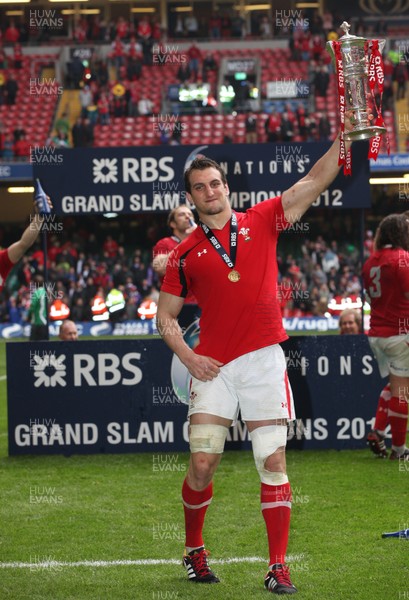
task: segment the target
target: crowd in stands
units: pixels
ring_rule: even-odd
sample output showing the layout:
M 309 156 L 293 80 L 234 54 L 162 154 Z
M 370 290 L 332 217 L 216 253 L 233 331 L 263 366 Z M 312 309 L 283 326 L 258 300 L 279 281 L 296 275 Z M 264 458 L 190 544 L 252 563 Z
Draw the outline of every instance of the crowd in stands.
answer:
M 336 39 L 340 33 L 337 24 L 344 20 L 345 15 L 334 15 L 326 11 L 322 17 L 315 11 L 272 11 L 272 15 L 256 11 L 250 17 L 250 26 L 234 11 L 223 11 L 200 20 L 194 13 L 179 13 L 174 23 L 170 19 L 170 31 L 164 32 L 157 18 L 142 16 L 128 20 L 121 16 L 107 24 L 99 15 L 76 19 L 72 31 L 73 41 L 79 44 L 91 41 L 110 42 L 111 50 L 106 60 L 97 50 L 89 64 L 76 56 L 69 62 L 65 88 L 80 89 L 81 114 L 73 127 L 60 120 L 48 140 L 48 145 L 59 147 L 81 147 L 94 145 L 94 127 L 109 125 L 112 118 L 123 117 L 149 116 L 161 110 L 149 95 L 141 93 L 139 82 L 143 73 L 147 74 L 165 35 L 173 36 L 191 43 L 175 76 L 175 83 L 185 84 L 207 82 L 210 73 L 214 74 L 210 82 L 213 87 L 208 107 L 198 107 L 199 112 L 208 113 L 228 110 L 228 102 L 222 107 L 215 85 L 218 67 L 217 61 L 211 53 L 204 54 L 195 42 L 200 37 L 229 39 L 253 37 L 264 38 L 284 37 L 288 40 L 290 60 L 308 65 L 308 85 L 312 95 L 321 100 L 326 98 L 332 75 L 331 58 L 325 47 L 327 39 Z M 266 141 L 307 141 L 326 140 L 331 137 L 331 128 L 322 104 L 312 111 L 299 103 L 299 109 L 273 111 L 265 125 Z M 27 41 L 24 19 L 11 18 L 0 28 L 0 104 L 15 104 L 19 86 L 12 72 L 21 67 L 23 57 L 21 43 Z M 391 57 L 385 57 L 384 109 L 392 109 L 395 83 L 396 99 L 405 98 L 409 63 L 392 52 Z M 31 140 L 24 139 L 17 144 L 0 122 L 0 157 L 7 160 L 28 158 Z M 354 33 L 359 35 L 386 34 L 388 28 L 381 18 L 371 32 L 362 20 L 354 24 Z M 253 111 L 250 93 L 244 86 L 242 94 L 249 93 L 249 99 L 237 98 L 230 108 L 236 110 Z M 254 135 L 254 116 L 250 115 L 246 126 L 246 139 L 260 143 L 263 139 Z M 157 143 L 188 143 L 177 136 L 163 136 L 157 137 Z M 13 54 L 7 56 L 1 44 L 13 47 Z
M 290 104 L 287 104 L 284 111 L 280 113 L 273 110 L 267 118 L 265 122 L 265 128 L 267 135 L 267 141 L 272 142 L 292 142 L 296 136 L 299 141 L 328 141 L 331 137 L 331 127 L 326 112 L 309 115 L 304 106 L 301 103 L 294 112 Z
M 48 256 L 48 298 L 50 303 L 59 298 L 69 307 L 71 319 L 75 321 L 92 320 L 92 305 L 95 297 L 106 298 L 113 289 L 123 292 L 126 307 L 113 316 L 116 321 L 139 319 L 138 308 L 147 298 L 157 302 L 160 284 L 157 276 L 153 270 L 151 249 L 156 242 L 168 230 L 157 225 L 157 220 L 150 216 L 144 216 L 144 224 L 125 222 L 118 228 L 101 230 L 96 219 L 80 226 L 72 219 L 65 219 L 62 232 L 49 233 Z M 360 259 L 356 244 L 339 242 L 321 235 L 303 235 L 291 240 L 291 234 L 283 233 L 279 245 L 279 282 L 277 291 L 284 316 L 316 315 L 321 316 L 327 313 L 328 302 L 334 298 L 355 297 L 361 294 L 359 272 Z M 43 274 L 44 267 L 42 251 L 39 244 L 13 269 L 0 299 L 0 322 L 25 324 L 32 294 L 37 285 L 37 276 Z M 14 234 L 1 229 L 0 234 L 1 244 L 5 247 Z M 367 253 L 371 251 L 372 233 L 368 232 L 365 248 Z M 132 242 L 138 238 L 138 247 Z
M 102 234 L 96 221 L 80 227 L 73 220 L 65 219 L 63 232 L 49 233 L 48 254 L 48 283 L 46 287 L 49 304 L 58 299 L 63 301 L 70 309 L 70 318 L 76 321 L 92 320 L 91 302 L 96 295 L 103 298 L 114 288 L 122 291 L 126 300 L 126 308 L 114 317 L 123 320 L 137 319 L 137 309 L 144 298 L 148 297 L 157 300 L 158 292 L 158 282 L 150 263 L 151 256 L 146 244 L 152 245 L 158 235 L 155 223 L 140 229 L 138 225 L 131 232 L 123 225 L 117 238 L 112 234 Z M 38 276 L 44 274 L 44 259 L 42 250 L 39 244 L 19 262 L 9 277 L 0 302 L 0 321 L 7 321 L 22 324 L 26 322 L 32 295 L 36 288 Z M 146 245 L 125 251 L 122 241 L 129 242 L 137 229 L 139 243 Z M 8 236 L 6 230 L 0 230 L 1 244 L 7 246 Z
M 328 305 L 332 299 L 340 305 L 343 299 L 349 298 L 354 301 L 361 296 L 362 289 L 359 275 L 360 269 L 360 261 L 359 252 L 356 246 L 350 243 L 341 243 L 334 240 L 329 242 L 320 235 L 314 239 L 306 239 L 301 246 L 301 257 L 295 258 L 293 254 L 288 254 L 284 258 L 279 256 L 279 269 L 280 273 L 278 287 L 283 315 L 287 317 L 311 315 L 318 316 L 329 316 Z
M 72 61 L 69 71 L 69 84 L 80 88 L 81 113 L 72 130 L 72 143 L 74 147 L 93 145 L 93 129 L 95 125 L 109 125 L 112 118 L 141 116 L 147 117 L 155 113 L 154 103 L 140 88 L 138 82 L 145 64 L 138 42 L 125 45 L 116 41 L 115 48 L 122 47 L 119 55 L 113 50 L 109 56 L 109 61 L 115 66 L 116 79 L 109 81 L 107 62 L 97 59 L 85 68 L 79 60 Z M 309 114 L 305 102 L 297 101 L 287 104 L 283 112 L 273 110 L 265 122 L 266 141 L 290 141 L 296 137 L 300 141 L 318 141 L 331 139 L 331 127 L 325 111 Z M 219 65 L 211 52 L 203 53 L 194 42 L 183 56 L 185 60 L 181 61 L 175 77 L 175 83 L 187 84 L 207 81 L 211 73 L 215 82 Z M 249 83 L 237 92 L 231 102 L 223 100 L 220 92 L 216 101 L 216 90 L 211 92 L 207 107 L 203 107 L 201 102 L 197 103 L 199 113 L 217 113 L 216 107 L 221 107 L 223 114 L 228 114 L 234 111 L 248 113 L 245 130 L 249 134 L 253 134 L 257 128 L 254 106 L 254 85 Z M 325 97 L 329 83 L 328 65 L 311 62 L 311 68 L 309 86 L 317 96 Z M 65 122 L 57 121 L 56 126 L 57 135 L 50 139 L 50 143 L 56 146 L 69 146 Z M 249 135 L 245 137 L 249 143 L 264 141 L 253 135 Z M 160 143 L 181 143 L 173 137 L 172 139 L 160 139 Z M 226 88 L 232 87 L 226 84 Z
M 168 29 L 165 31 L 157 15 L 122 16 L 106 21 L 102 15 L 75 16 L 70 18 L 57 11 L 50 12 L 50 20 L 57 18 L 62 21 L 56 26 L 50 27 L 46 14 L 42 16 L 39 9 L 39 19 L 29 19 L 27 15 L 20 17 L 5 17 L 0 24 L 0 43 L 8 44 L 32 42 L 49 43 L 63 34 L 64 38 L 82 44 L 87 42 L 108 43 L 118 40 L 126 42 L 135 37 L 148 46 L 156 41 L 163 39 L 211 39 L 215 40 L 248 39 L 273 39 L 279 37 L 291 38 L 294 50 L 301 53 L 309 52 L 316 41 L 313 36 L 338 37 L 337 29 L 342 22 L 346 20 L 353 23 L 353 34 L 364 37 L 373 34 L 385 37 L 388 33 L 390 28 L 384 18 L 379 18 L 371 28 L 363 18 L 351 19 L 351 15 L 326 10 L 322 17 L 316 9 L 274 9 L 269 13 L 261 10 L 251 11 L 245 19 L 236 9 L 220 7 L 218 11 L 205 16 L 201 15 L 192 8 L 190 12 L 181 13 L 170 11 L 168 15 Z M 303 33 L 307 34 L 310 43 Z

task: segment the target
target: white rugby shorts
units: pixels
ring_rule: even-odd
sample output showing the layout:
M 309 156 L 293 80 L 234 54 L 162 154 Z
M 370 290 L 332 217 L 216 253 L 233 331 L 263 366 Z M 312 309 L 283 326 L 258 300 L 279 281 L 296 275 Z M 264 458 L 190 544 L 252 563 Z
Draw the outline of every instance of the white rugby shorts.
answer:
M 198 413 L 210 414 L 236 421 L 240 409 L 242 421 L 249 421 L 279 419 L 295 420 L 295 414 L 292 390 L 288 378 L 284 353 L 280 345 L 274 344 L 248 353 L 237 358 L 220 368 L 220 373 L 210 381 L 204 382 L 192 377 L 188 416 Z
M 386 337 L 369 337 L 369 343 L 378 363 L 379 370 L 382 377 L 387 377 L 390 373 L 396 376 L 405 377 L 409 377 L 409 334 Z

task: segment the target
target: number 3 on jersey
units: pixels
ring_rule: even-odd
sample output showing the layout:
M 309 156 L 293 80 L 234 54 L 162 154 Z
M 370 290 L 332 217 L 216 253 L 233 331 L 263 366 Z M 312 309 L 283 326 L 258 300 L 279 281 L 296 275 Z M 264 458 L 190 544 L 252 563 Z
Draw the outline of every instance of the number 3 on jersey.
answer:
M 381 267 L 375 266 L 370 269 L 369 275 L 371 283 L 368 292 L 371 298 L 377 298 L 381 297 L 381 284 L 380 280 L 381 274 Z

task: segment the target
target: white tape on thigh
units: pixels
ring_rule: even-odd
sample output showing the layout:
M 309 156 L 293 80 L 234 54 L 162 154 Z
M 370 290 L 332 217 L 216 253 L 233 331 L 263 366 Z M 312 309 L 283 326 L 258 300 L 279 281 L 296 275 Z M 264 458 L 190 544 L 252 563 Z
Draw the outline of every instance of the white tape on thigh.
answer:
M 276 452 L 278 448 L 286 446 L 287 434 L 287 427 L 282 425 L 268 425 L 270 426 L 259 427 L 252 431 L 250 435 L 255 463 L 260 476 L 261 481 L 269 485 L 280 485 L 288 482 L 288 478 L 286 474 L 282 472 L 274 472 L 270 471 L 265 468 L 265 462 L 268 457 Z
M 223 453 L 226 438 L 228 430 L 225 426 L 213 424 L 197 424 L 190 426 L 190 449 L 191 453 L 202 452 L 213 454 L 219 454 Z

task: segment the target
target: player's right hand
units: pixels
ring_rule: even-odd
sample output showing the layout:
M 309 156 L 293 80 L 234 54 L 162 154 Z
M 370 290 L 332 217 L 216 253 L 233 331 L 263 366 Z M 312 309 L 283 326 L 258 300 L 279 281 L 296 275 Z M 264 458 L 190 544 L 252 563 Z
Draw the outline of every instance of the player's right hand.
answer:
M 198 355 L 193 352 L 185 362 L 185 365 L 192 376 L 201 381 L 210 381 L 216 377 L 220 372 L 220 367 L 223 366 L 223 363 L 211 357 Z

